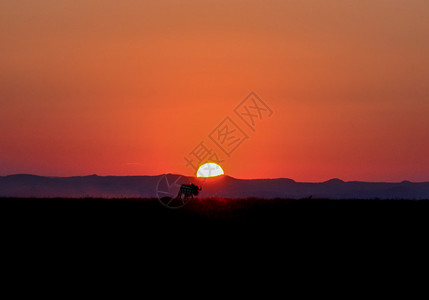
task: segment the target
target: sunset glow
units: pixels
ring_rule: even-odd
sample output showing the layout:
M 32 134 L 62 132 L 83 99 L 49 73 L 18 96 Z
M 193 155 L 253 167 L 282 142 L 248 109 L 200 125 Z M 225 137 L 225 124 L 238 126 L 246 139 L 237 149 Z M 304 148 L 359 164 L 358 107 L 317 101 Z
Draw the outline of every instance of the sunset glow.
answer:
M 283 1 L 187 0 L 133 1 L 129 0 L 23 1 L 5 0 L 0 3 L 0 175 L 26 173 L 50 176 L 113 175 L 156 175 L 170 173 L 194 176 L 199 166 L 209 160 L 218 162 L 229 176 L 246 179 L 287 177 L 299 181 L 322 181 L 330 179 L 377 181 L 429 181 L 429 1 L 351 1 L 335 0 Z M 253 90 L 273 112 L 261 111 L 263 119 L 252 128 L 237 116 L 234 110 Z M 241 140 L 227 139 L 213 130 L 228 116 L 238 128 Z M 206 156 L 195 156 L 195 148 L 202 143 L 209 150 Z M 233 151 L 222 149 L 213 140 L 213 136 L 232 146 Z M 259 118 L 259 111 L 253 110 L 250 115 Z

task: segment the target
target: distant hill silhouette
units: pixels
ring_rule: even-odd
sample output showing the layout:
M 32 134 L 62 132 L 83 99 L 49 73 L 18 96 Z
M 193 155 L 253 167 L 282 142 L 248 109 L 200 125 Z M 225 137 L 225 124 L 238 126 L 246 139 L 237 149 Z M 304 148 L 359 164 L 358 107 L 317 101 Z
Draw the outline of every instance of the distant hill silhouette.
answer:
M 154 176 L 99 176 L 95 175 L 72 177 L 46 177 L 22 174 L 0 177 L 0 197 L 70 197 L 74 198 L 81 197 L 102 197 L 107 198 L 130 197 L 158 197 L 157 190 L 162 189 L 160 182 L 166 182 L 170 184 L 176 181 L 177 185 L 185 183 L 193 183 L 203 187 L 199 197 L 215 197 L 238 198 L 252 197 L 265 198 L 293 198 L 298 199 L 311 197 L 315 199 L 319 198 L 342 199 L 429 199 L 429 182 L 417 183 L 406 181 L 398 183 L 346 182 L 339 179 L 332 179 L 325 182 L 315 183 L 296 182 L 291 179 L 284 178 L 272 179 L 237 179 L 226 175 L 204 180 L 199 178 L 170 174 Z M 170 187 L 172 194 L 177 193 L 175 187 Z

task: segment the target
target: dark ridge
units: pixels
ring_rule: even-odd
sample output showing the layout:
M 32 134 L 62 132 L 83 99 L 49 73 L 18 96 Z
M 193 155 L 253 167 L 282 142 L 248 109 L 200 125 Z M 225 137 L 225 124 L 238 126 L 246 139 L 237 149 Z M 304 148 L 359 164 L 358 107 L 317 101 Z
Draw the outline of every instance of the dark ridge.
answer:
M 1 177 L 12 178 L 49 178 L 47 177 L 37 175 L 29 174 L 13 174 L 11 175 L 3 176 Z
M 226 175 L 205 179 L 171 173 L 152 176 L 104 176 L 92 175 L 77 177 L 45 177 L 27 174 L 18 174 L 0 177 L 0 197 L 49 198 L 55 197 L 68 198 L 96 197 L 103 198 L 155 198 L 160 196 L 159 190 L 163 192 L 168 188 L 169 195 L 162 194 L 173 198 L 177 195 L 180 185 L 192 183 L 202 187 L 199 197 L 242 198 L 252 197 L 269 199 L 278 198 L 305 199 L 429 199 L 429 182 L 413 183 L 406 181 L 399 183 L 367 182 L 345 182 L 337 178 L 319 183 L 309 183 L 299 182 L 286 178 L 262 179 L 239 179 Z
M 342 180 L 337 178 L 334 178 L 329 180 L 324 182 L 325 183 L 346 183 Z

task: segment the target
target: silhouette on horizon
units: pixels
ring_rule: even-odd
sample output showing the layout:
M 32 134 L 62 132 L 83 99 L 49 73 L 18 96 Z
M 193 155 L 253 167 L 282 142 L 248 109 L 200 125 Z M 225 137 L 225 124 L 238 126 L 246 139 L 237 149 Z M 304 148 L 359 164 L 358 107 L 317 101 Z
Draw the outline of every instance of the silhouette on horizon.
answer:
M 194 195 L 197 196 L 202 189 L 202 188 L 197 186 L 193 184 L 182 184 L 180 188 L 179 192 L 177 196 L 177 199 L 181 199 L 182 201 L 182 194 L 183 196 L 183 201 L 187 200 L 190 196 L 192 199 Z

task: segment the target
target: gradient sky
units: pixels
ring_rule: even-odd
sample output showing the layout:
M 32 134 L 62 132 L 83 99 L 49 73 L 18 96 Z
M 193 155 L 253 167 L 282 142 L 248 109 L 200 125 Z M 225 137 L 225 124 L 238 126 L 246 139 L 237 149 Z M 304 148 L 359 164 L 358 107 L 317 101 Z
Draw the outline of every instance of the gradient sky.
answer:
M 214 149 L 207 135 L 228 115 L 237 120 L 232 110 L 253 90 L 273 111 L 272 117 L 259 121 L 255 132 L 236 122 L 249 136 L 222 165 L 226 174 L 240 178 L 263 178 L 286 177 L 301 181 L 321 181 L 336 177 L 346 180 L 391 181 L 429 181 L 429 2 L 425 0 L 315 0 L 277 1 L 191 0 L 123 1 L 63 0 L 1 0 L 0 5 L 0 175 L 27 173 L 54 176 L 89 175 L 152 175 L 170 172 L 193 175 L 183 158 L 202 141 Z

